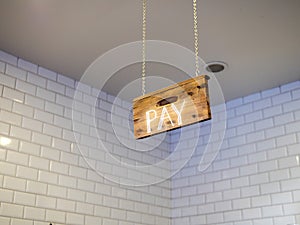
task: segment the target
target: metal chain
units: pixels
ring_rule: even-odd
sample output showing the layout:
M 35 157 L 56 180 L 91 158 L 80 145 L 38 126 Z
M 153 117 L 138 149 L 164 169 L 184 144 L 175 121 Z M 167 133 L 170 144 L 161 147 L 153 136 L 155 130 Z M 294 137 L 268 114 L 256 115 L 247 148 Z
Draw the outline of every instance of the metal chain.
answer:
M 195 75 L 198 76 L 200 74 L 199 65 L 198 52 L 199 54 L 198 43 L 198 25 L 197 18 L 198 20 L 197 11 L 197 0 L 193 0 L 193 7 L 194 23 L 194 43 L 195 59 L 195 67 L 196 65 Z
M 143 0 L 143 11 L 142 28 L 142 95 L 145 95 L 146 91 L 146 9 L 147 11 L 146 4 L 146 0 Z

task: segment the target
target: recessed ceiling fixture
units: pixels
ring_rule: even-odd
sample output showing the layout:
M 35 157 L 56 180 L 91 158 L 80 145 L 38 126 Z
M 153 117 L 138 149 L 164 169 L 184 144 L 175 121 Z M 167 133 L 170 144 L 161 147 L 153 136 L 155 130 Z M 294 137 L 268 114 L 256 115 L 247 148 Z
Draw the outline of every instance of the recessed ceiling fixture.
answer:
M 228 67 L 226 63 L 219 61 L 212 61 L 214 62 L 210 62 L 205 65 L 205 70 L 211 73 L 211 72 L 214 73 L 218 73 L 223 71 Z

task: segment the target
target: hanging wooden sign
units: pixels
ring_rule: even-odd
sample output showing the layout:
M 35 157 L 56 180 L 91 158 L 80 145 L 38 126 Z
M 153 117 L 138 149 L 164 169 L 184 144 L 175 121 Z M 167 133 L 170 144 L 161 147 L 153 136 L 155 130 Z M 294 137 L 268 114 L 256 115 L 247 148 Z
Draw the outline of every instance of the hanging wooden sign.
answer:
M 133 100 L 133 110 L 134 134 L 136 139 L 144 138 L 156 134 L 206 120 L 211 119 L 211 115 L 210 108 L 208 90 L 208 84 L 209 76 L 203 75 L 181 82 L 151 93 L 138 97 Z

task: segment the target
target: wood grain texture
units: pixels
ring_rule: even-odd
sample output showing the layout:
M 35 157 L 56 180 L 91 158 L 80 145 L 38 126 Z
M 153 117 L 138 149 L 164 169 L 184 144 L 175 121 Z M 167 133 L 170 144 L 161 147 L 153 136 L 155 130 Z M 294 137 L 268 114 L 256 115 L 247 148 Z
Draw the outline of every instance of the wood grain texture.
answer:
M 170 86 L 147 94 L 134 99 L 133 102 L 133 110 L 134 134 L 136 139 L 144 138 L 156 134 L 205 120 L 211 119 L 210 105 L 208 91 L 208 81 L 209 77 L 205 75 L 202 75 Z

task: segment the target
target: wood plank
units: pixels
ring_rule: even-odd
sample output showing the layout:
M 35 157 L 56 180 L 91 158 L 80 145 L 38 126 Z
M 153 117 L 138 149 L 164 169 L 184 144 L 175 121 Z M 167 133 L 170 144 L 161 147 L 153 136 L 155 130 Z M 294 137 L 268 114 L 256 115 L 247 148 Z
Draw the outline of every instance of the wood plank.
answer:
M 181 82 L 159 90 L 147 94 L 134 99 L 133 102 L 133 110 L 134 134 L 136 139 L 144 138 L 156 134 L 206 120 L 211 119 L 210 105 L 208 91 L 208 83 L 209 77 L 205 75 L 201 75 Z

